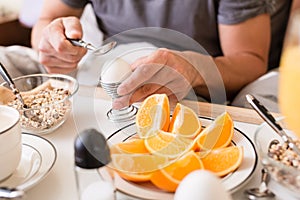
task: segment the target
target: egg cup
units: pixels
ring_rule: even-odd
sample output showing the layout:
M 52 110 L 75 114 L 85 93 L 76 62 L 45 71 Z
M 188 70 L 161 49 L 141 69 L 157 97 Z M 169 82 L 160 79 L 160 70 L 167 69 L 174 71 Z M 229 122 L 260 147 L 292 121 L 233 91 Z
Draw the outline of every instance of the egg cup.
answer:
M 108 119 L 113 122 L 123 122 L 130 121 L 136 118 L 135 117 L 135 116 L 138 110 L 138 108 L 132 105 L 127 106 L 119 110 L 111 108 L 107 113 L 107 115 Z M 114 101 L 114 99 L 121 97 L 117 94 L 117 89 L 121 83 L 122 82 L 114 83 L 103 83 L 100 77 L 100 84 L 101 86 L 105 91 L 112 99 L 112 101 Z

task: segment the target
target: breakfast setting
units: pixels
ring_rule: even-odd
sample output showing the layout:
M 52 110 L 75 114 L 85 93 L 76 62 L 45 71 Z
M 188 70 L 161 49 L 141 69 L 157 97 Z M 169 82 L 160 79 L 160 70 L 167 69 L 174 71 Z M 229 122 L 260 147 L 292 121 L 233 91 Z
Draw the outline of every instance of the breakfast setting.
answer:
M 35 0 L 31 3 L 27 0 L 0 1 L 0 199 L 49 200 L 200 200 L 285 199 L 292 200 L 300 199 L 300 94 L 300 87 L 296 82 L 300 77 L 298 60 L 300 53 L 300 0 L 255 1 L 215 0 L 151 0 L 129 1 L 115 0 Z

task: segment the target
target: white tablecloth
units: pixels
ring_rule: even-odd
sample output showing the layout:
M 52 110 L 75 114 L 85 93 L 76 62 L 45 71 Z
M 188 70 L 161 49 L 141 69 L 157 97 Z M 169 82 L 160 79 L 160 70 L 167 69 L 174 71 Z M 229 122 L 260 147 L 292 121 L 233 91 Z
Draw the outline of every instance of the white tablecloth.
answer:
M 77 199 L 77 195 L 74 172 L 73 171 L 74 155 L 73 144 L 77 133 L 87 128 L 95 128 L 107 136 L 120 127 L 117 125 L 107 120 L 106 113 L 109 109 L 111 105 L 110 101 L 94 98 L 94 89 L 81 88 L 78 94 L 75 96 L 73 104 L 73 112 L 69 118 L 62 127 L 50 134 L 43 136 L 50 140 L 56 147 L 58 155 L 56 163 L 47 177 L 38 184 L 28 191 L 26 192 L 28 200 L 72 200 Z M 261 166 L 259 163 L 255 172 L 247 184 L 241 187 L 238 191 L 233 194 L 233 199 L 239 200 L 242 199 L 246 199 L 243 193 L 244 189 L 258 186 L 260 182 L 260 176 Z M 257 125 L 238 122 L 235 122 L 235 126 L 252 139 L 254 135 Z M 281 190 L 275 189 L 278 198 L 280 196 L 284 199 L 293 199 Z M 118 199 L 135 199 L 133 198 L 118 194 Z

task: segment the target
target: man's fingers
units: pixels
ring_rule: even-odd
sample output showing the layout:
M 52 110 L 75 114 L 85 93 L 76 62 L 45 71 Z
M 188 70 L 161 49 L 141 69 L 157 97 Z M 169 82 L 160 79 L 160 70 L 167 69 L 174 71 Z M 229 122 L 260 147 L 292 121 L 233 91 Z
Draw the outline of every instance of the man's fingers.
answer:
M 74 17 L 66 17 L 68 18 L 63 18 L 62 23 L 65 28 L 65 33 L 64 33 L 66 37 L 74 39 L 81 39 L 82 37 L 82 27 L 78 18 Z
M 145 64 L 135 69 L 131 75 L 118 87 L 118 94 L 122 96 L 128 94 L 132 93 L 135 90 L 143 83 L 150 79 L 153 75 L 157 73 L 163 66 L 158 64 Z

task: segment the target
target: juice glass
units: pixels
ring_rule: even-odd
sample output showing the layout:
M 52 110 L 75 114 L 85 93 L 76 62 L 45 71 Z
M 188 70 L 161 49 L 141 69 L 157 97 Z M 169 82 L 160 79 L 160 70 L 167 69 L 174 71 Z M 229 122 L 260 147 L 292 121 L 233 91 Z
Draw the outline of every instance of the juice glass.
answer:
M 280 112 L 286 117 L 285 121 L 287 124 L 288 128 L 292 130 L 300 138 L 300 11 L 297 11 L 291 16 L 289 25 L 287 31 L 279 70 L 280 70 L 279 85 L 279 104 Z

